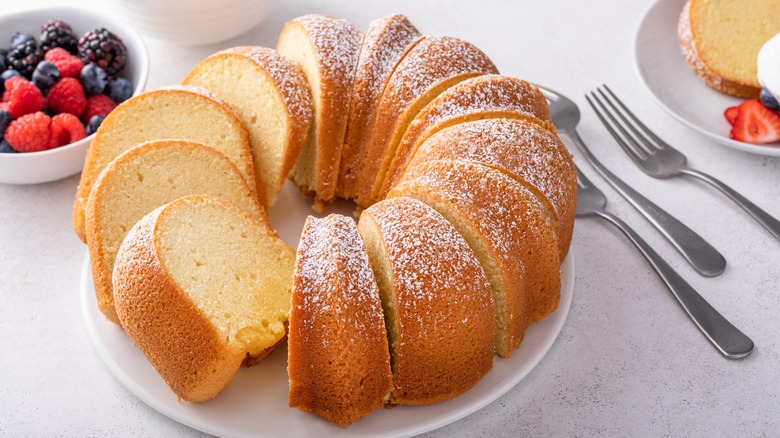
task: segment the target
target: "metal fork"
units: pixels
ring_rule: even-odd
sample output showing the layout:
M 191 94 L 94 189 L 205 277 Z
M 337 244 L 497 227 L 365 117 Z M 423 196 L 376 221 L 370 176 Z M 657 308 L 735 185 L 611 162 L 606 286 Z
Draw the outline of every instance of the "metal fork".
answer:
M 552 120 L 560 132 L 566 134 L 589 162 L 608 182 L 666 237 L 700 275 L 709 277 L 718 275 L 724 271 L 726 264 L 725 258 L 714 248 L 695 232 L 622 181 L 599 162 L 577 133 L 576 127 L 580 119 L 580 112 L 576 104 L 565 96 L 552 90 L 536 85 L 549 101 Z
M 751 353 L 754 347 L 754 342 L 733 325 L 718 312 L 672 268 L 632 229 L 623 221 L 605 210 L 607 200 L 603 193 L 596 187 L 576 168 L 577 177 L 579 188 L 576 210 L 576 216 L 597 216 L 605 219 L 613 224 L 630 239 L 655 270 L 689 316 L 700 330 L 722 355 L 730 359 L 736 359 L 744 357 Z
M 598 88 L 586 98 L 599 118 L 626 153 L 644 172 L 653 177 L 663 179 L 681 175 L 686 175 L 698 178 L 714 186 L 740 206 L 771 233 L 775 238 L 780 239 L 780 222 L 775 218 L 724 183 L 709 175 L 686 166 L 686 156 L 675 149 L 652 132 L 627 108 L 607 86 L 603 85 L 603 90 Z

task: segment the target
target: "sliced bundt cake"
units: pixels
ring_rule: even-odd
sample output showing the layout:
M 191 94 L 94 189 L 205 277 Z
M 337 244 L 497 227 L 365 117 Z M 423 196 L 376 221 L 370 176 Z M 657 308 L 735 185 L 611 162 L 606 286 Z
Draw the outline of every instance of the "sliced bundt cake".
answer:
M 227 201 L 206 195 L 183 197 L 155 210 L 133 226 L 118 252 L 113 281 L 117 312 L 123 328 L 179 398 L 196 402 L 210 400 L 224 388 L 245 359 L 266 356 L 284 336 L 290 309 L 290 292 L 296 251 L 278 238 L 269 226 L 249 216 Z
M 362 32 L 346 20 L 317 14 L 309 14 L 286 23 L 277 41 L 277 50 L 298 63 L 305 74 L 312 94 L 314 115 L 313 128 L 292 172 L 292 178 L 303 191 L 315 194 L 315 206 L 321 201 L 331 201 L 335 196 L 342 150 L 355 71 L 362 40 Z
M 266 214 L 235 165 L 222 153 L 203 144 L 178 140 L 159 140 L 142 144 L 121 154 L 106 167 L 94 184 L 86 205 L 86 233 L 95 288 L 99 309 L 110 320 L 119 323 L 115 308 L 112 287 L 112 273 L 117 252 L 124 238 L 137 221 L 154 209 L 183 196 L 197 194 L 208 194 L 226 199 L 256 220 L 266 222 Z
M 270 205 L 274 203 L 306 140 L 312 120 L 312 104 L 308 84 L 301 68 L 290 59 L 269 48 L 248 46 L 243 46 L 224 50 L 208 57 L 196 65 L 183 80 L 181 84 L 198 86 L 208 89 L 225 101 L 238 114 L 248 133 L 255 173 L 258 180 L 257 187 L 265 187 L 265 197 Z
M 476 384 L 492 368 L 493 346 L 493 304 L 489 284 L 479 263 L 463 238 L 443 216 L 421 202 L 411 198 L 399 197 L 383 201 L 362 212 L 359 226 L 379 288 L 389 339 L 394 386 L 390 399 L 391 404 L 423 405 L 446 400 L 464 392 Z
M 257 188 L 247 132 L 236 113 L 223 101 L 212 93 L 202 88 L 185 86 L 172 86 L 143 93 L 133 97 L 118 106 L 105 118 L 97 132 L 87 153 L 76 196 L 73 215 L 74 230 L 81 240 L 86 242 L 84 227 L 84 209 L 93 184 L 104 168 L 117 156 L 126 150 L 147 141 L 163 139 L 183 139 L 202 143 L 220 150 L 233 162 L 242 174 L 252 190 L 260 196 L 264 195 L 265 191 Z M 260 203 L 265 206 L 265 201 L 261 196 Z
M 357 191 L 358 175 L 362 166 L 375 120 L 375 114 L 379 99 L 391 75 L 402 58 L 422 37 L 405 15 L 396 14 L 391 16 L 375 20 L 370 23 L 364 37 L 356 69 L 349 109 L 349 115 L 342 154 L 337 191 L 338 196 L 349 199 L 355 198 Z
M 339 215 L 331 215 L 323 219 L 307 218 L 298 248 L 294 277 L 288 343 L 289 405 L 313 413 L 344 427 L 356 421 L 384 404 L 392 388 L 392 376 L 386 329 L 378 290 L 363 243 L 353 219 Z

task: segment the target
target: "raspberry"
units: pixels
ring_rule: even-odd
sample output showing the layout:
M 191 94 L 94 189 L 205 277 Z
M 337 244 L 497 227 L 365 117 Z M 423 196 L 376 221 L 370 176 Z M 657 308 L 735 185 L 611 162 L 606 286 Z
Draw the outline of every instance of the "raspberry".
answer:
M 81 140 L 87 136 L 85 128 L 76 116 L 66 113 L 62 113 L 51 118 L 51 122 L 49 144 L 49 148 L 55 148 Z
M 87 102 L 84 89 L 78 79 L 68 77 L 62 79 L 53 85 L 49 90 L 47 96 L 47 102 L 49 107 L 57 113 L 69 113 L 79 117 L 86 108 Z
M 0 102 L 0 110 L 4 110 L 8 111 L 9 108 L 7 107 L 9 106 L 7 102 Z
M 11 115 L 15 118 L 42 110 L 46 103 L 46 101 L 41 92 L 35 85 L 30 82 L 19 77 L 13 77 L 7 81 L 6 87 L 9 94 L 8 104 Z
M 98 95 L 91 96 L 87 98 L 87 106 L 82 118 L 85 124 L 89 123 L 91 118 L 96 115 L 107 116 L 117 105 L 110 97 L 104 94 L 96 94 Z
M 42 112 L 34 112 L 36 113 L 26 114 L 11 122 L 5 132 L 5 140 L 16 150 L 20 152 L 35 152 L 45 150 L 49 148 L 49 142 L 51 118 Z
M 57 47 L 45 52 L 44 59 L 53 63 L 57 68 L 61 77 L 78 77 L 83 67 L 82 61 L 78 57 L 71 55 L 67 50 Z

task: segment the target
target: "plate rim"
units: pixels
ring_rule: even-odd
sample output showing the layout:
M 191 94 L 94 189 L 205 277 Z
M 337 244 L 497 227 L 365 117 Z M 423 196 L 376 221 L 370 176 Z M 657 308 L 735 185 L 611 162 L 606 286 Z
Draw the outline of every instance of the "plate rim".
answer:
M 504 379 L 485 395 L 472 402 L 426 421 L 417 426 L 395 431 L 384 431 L 371 435 L 377 437 L 399 437 L 420 434 L 437 429 L 466 417 L 492 403 L 520 383 L 543 359 L 557 340 L 568 316 L 573 299 L 575 272 L 573 254 L 570 250 L 568 255 L 561 265 L 561 299 L 557 310 L 543 321 L 551 321 L 552 326 L 541 337 L 541 345 L 531 353 L 529 358 L 519 371 Z M 99 328 L 91 315 L 102 317 L 101 313 L 97 310 L 88 251 L 82 264 L 81 281 L 79 293 L 83 318 L 92 344 L 103 362 L 112 374 L 130 393 L 161 414 L 195 430 L 219 436 L 283 436 L 264 433 L 260 431 L 256 434 L 246 435 L 226 428 L 222 425 L 205 422 L 193 415 L 180 410 L 170 409 L 163 400 L 159 400 L 146 391 L 141 384 L 130 377 L 103 343 L 98 333 Z M 325 421 L 312 414 L 305 415 L 317 421 Z M 539 324 L 530 326 L 528 331 L 538 328 Z M 400 407 L 407 409 L 414 409 L 420 407 Z M 453 400 L 466 396 L 467 392 Z M 496 360 L 512 360 L 500 358 Z M 342 433 L 345 429 L 338 428 Z M 165 384 L 160 380 L 159 385 Z
M 721 145 L 737 150 L 763 156 L 780 156 L 780 143 L 769 145 L 759 145 L 738 141 L 713 132 L 694 123 L 681 115 L 655 93 L 651 85 L 640 67 L 640 37 L 644 35 L 643 30 L 648 19 L 656 14 L 661 14 L 657 10 L 678 2 L 684 4 L 684 0 L 656 0 L 643 14 L 635 31 L 633 49 L 633 61 L 634 69 L 642 85 L 658 105 L 675 119 L 684 125 Z M 719 93 L 715 90 L 710 90 L 714 93 Z

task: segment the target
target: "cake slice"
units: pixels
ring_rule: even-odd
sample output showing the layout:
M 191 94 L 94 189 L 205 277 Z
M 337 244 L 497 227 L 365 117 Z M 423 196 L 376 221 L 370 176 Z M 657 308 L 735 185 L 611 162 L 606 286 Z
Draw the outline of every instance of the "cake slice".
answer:
M 257 183 L 257 187 L 265 187 L 265 198 L 270 206 L 274 203 L 306 140 L 312 120 L 312 103 L 307 81 L 300 67 L 288 58 L 271 49 L 260 47 L 242 46 L 221 51 L 208 57 L 196 65 L 183 80 L 181 84 L 204 87 L 224 100 L 237 113 L 248 132 Z
M 292 20 L 284 26 L 277 43 L 277 50 L 300 65 L 308 81 L 312 96 L 314 120 L 311 132 L 292 171 L 292 180 L 306 193 L 314 193 L 316 208 L 323 202 L 332 201 L 335 196 L 348 113 L 348 107 L 353 86 L 354 76 L 362 39 L 362 32 L 346 20 L 318 14 L 310 14 Z
M 99 309 L 111 321 L 119 323 L 114 304 L 112 285 L 112 273 L 117 252 L 124 238 L 135 223 L 152 210 L 186 195 L 207 194 L 223 198 L 231 202 L 254 219 L 263 223 L 267 222 L 266 214 L 235 165 L 222 153 L 213 148 L 197 143 L 180 140 L 159 140 L 142 144 L 121 154 L 106 167 L 94 184 L 86 205 L 86 234 L 95 289 Z
M 445 91 L 427 105 L 423 109 L 410 124 L 400 141 L 385 178 L 379 197 L 384 197 L 389 189 L 393 186 L 405 169 L 407 163 L 421 143 L 436 132 L 449 126 L 474 120 L 500 117 L 507 118 L 518 118 L 537 123 L 546 129 L 555 132 L 555 127 L 550 120 L 550 113 L 547 101 L 537 88 L 523 80 L 501 75 L 482 75 L 462 82 Z
M 550 216 L 556 226 L 561 262 L 567 256 L 571 241 L 575 218 L 577 184 L 573 158 L 557 135 L 527 120 L 496 118 L 457 124 L 439 131 L 423 142 L 408 163 L 408 170 L 435 160 L 448 159 L 475 161 L 504 171 L 537 195 L 543 202 L 551 204 Z
M 780 31 L 780 3 L 775 0 L 689 0 L 683 7 L 678 26 L 678 37 L 683 54 L 694 72 L 709 86 L 721 92 L 739 97 L 750 98 L 757 98 L 761 87 L 757 77 L 757 57 L 762 45 Z
M 260 196 L 260 203 L 265 207 L 264 190 L 258 191 L 247 132 L 236 113 L 223 101 L 212 93 L 200 87 L 172 86 L 143 93 L 133 97 L 118 106 L 105 118 L 97 132 L 87 153 L 76 196 L 73 214 L 73 227 L 80 239 L 86 243 L 84 209 L 93 184 L 104 168 L 117 156 L 128 149 L 147 141 L 163 139 L 182 139 L 206 144 L 223 152 L 237 167 L 253 192 Z
M 537 321 L 556 309 L 560 295 L 560 276 L 558 246 L 552 223 L 541 204 L 531 192 L 503 173 L 477 163 L 447 160 L 440 160 L 417 166 L 406 173 L 400 183 L 389 194 L 390 199 L 400 196 L 412 197 L 425 203 L 446 218 L 463 236 L 475 254 L 490 282 L 495 308 L 495 350 L 500 356 L 509 357 L 520 344 L 529 323 Z
M 288 340 L 289 405 L 320 416 L 345 427 L 383 405 L 393 387 L 386 328 L 376 282 L 367 257 L 366 251 L 354 220 L 340 215 L 331 215 L 323 219 L 308 217 L 301 237 L 296 257 Z
M 371 265 L 378 283 L 389 339 L 394 386 L 389 400 L 391 404 L 419 405 L 436 403 L 457 396 L 474 386 L 492 368 L 493 348 L 493 302 L 488 281 L 474 254 L 462 237 L 442 215 L 415 199 L 401 197 L 380 202 L 362 212 L 358 227 L 365 243 Z
M 358 175 L 362 167 L 371 133 L 373 129 L 378 101 L 391 75 L 402 58 L 421 38 L 421 34 L 403 14 L 396 14 L 391 16 L 375 20 L 370 23 L 364 37 L 356 69 L 349 109 L 349 114 L 339 172 L 337 195 L 349 199 L 356 198 Z
M 442 36 L 427 36 L 415 45 L 403 58 L 392 74 L 381 97 L 375 114 L 376 119 L 365 161 L 358 182 L 359 189 L 357 203 L 362 207 L 366 207 L 377 200 L 387 170 L 391 162 L 398 144 L 407 127 L 422 108 L 448 88 L 466 79 L 483 74 L 497 73 L 497 69 L 484 53 L 475 46 L 457 38 Z
M 117 312 L 123 327 L 134 343 L 145 355 L 167 384 L 180 399 L 197 403 L 214 397 L 226 386 L 245 359 L 264 357 L 283 339 L 290 309 L 290 294 L 295 251 L 280 239 L 269 226 L 249 216 L 225 200 L 205 195 L 183 197 L 155 210 L 146 216 L 133 227 L 118 252 L 113 280 Z

